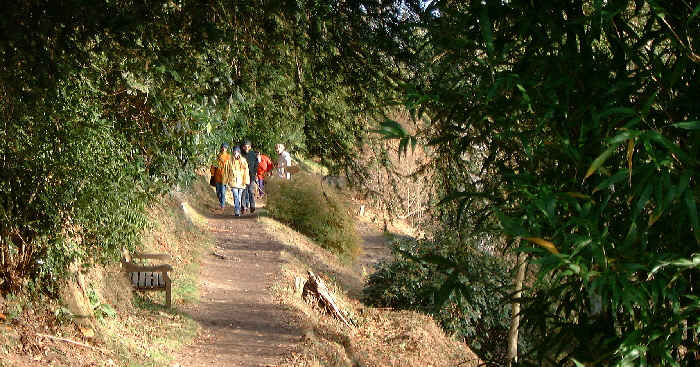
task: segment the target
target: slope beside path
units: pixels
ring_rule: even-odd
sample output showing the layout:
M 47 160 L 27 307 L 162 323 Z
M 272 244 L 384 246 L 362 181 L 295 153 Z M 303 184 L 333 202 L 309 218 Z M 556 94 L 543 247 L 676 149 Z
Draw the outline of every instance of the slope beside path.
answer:
M 200 334 L 191 345 L 176 354 L 172 367 L 207 366 L 317 366 L 321 365 L 374 366 L 418 366 L 445 367 L 458 365 L 468 367 L 480 365 L 481 361 L 465 344 L 450 337 L 428 316 L 416 312 L 367 307 L 361 300 L 362 287 L 377 262 L 391 257 L 386 234 L 379 229 L 375 220 L 360 216 L 356 229 L 362 238 L 362 255 L 352 263 L 343 263 L 332 253 L 319 247 L 314 241 L 269 217 L 253 215 L 233 217 L 228 209 L 225 215 L 207 215 L 207 225 L 215 240 L 214 250 L 201 256 L 200 303 L 185 306 L 183 310 L 201 326 Z M 342 311 L 352 318 L 357 327 L 349 327 L 324 313 L 315 302 L 307 302 L 302 297 L 302 285 L 309 269 L 323 278 Z M 396 235 L 411 235 L 399 228 L 389 228 Z
M 201 293 L 199 303 L 186 310 L 202 327 L 202 332 L 193 345 L 186 347 L 175 359 L 177 366 L 275 366 L 281 363 L 283 358 L 301 338 L 301 332 L 285 322 L 290 316 L 284 307 L 274 302 L 267 289 L 279 273 L 282 261 L 280 257 L 282 246 L 267 235 L 254 215 L 239 217 L 227 214 L 210 217 L 208 225 L 215 239 L 214 251 L 203 256 L 199 288 Z

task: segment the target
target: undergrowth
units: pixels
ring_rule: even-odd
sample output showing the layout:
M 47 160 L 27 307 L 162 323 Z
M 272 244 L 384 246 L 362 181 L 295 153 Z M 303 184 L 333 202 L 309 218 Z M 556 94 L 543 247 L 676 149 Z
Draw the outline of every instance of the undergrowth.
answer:
M 205 201 L 211 199 L 213 195 L 203 180 L 197 180 L 187 193 L 177 193 L 162 199 L 158 205 L 152 207 L 149 215 L 152 220 L 148 233 L 144 236 L 142 251 L 150 253 L 166 253 L 172 256 L 170 263 L 175 270 L 171 272 L 172 284 L 172 308 L 164 307 L 164 292 L 134 293 L 127 311 L 116 318 L 105 318 L 102 324 L 110 346 L 125 364 L 152 365 L 168 365 L 172 359 L 171 354 L 195 338 L 199 329 L 197 322 L 180 310 L 182 305 L 199 302 L 199 294 L 197 286 L 200 267 L 198 260 L 204 250 L 210 248 L 212 242 L 208 235 L 198 223 L 203 221 L 200 209 L 206 206 Z
M 197 322 L 181 310 L 182 305 L 199 302 L 198 290 L 199 258 L 202 252 L 211 247 L 211 239 L 201 225 L 206 220 L 202 215 L 210 200 L 214 204 L 213 194 L 204 180 L 197 180 L 188 191 L 164 195 L 148 211 L 149 224 L 140 238 L 141 244 L 136 250 L 151 253 L 166 253 L 172 255 L 172 308 L 164 307 L 164 292 L 135 293 L 119 263 L 80 269 L 70 277 L 71 282 L 64 282 L 61 295 L 68 298 L 54 299 L 45 294 L 26 291 L 0 295 L 0 360 L 11 366 L 58 365 L 86 365 L 163 366 L 172 363 L 172 354 L 195 338 L 199 329 Z M 88 348 L 74 348 L 68 343 L 53 343 L 47 339 L 38 338 L 37 333 L 50 335 L 97 346 L 107 354 Z
M 432 241 L 418 241 L 408 238 L 395 239 L 392 249 L 393 260 L 380 262 L 376 267 L 376 271 L 370 275 L 364 293 L 364 301 L 371 306 L 418 311 L 431 315 L 449 333 L 463 340 L 489 365 L 501 365 L 505 363 L 507 340 L 510 318 L 510 307 L 508 293 L 511 285 L 508 270 L 501 259 L 476 250 L 468 251 L 456 249 L 455 240 L 447 234 Z M 446 292 L 443 286 L 447 282 L 457 284 L 455 292 Z M 422 261 L 429 257 L 433 262 Z
M 354 296 L 356 287 L 361 287 L 362 277 L 357 268 L 342 263 L 335 255 L 319 246 L 313 241 L 283 224 L 263 216 L 260 221 L 268 233 L 284 247 L 281 255 L 284 260 L 280 274 L 271 289 L 276 299 L 290 311 L 289 323 L 304 335 L 301 343 L 296 346 L 283 366 L 303 367 L 392 366 L 477 367 L 480 361 L 467 345 L 455 340 L 444 332 L 430 316 L 416 312 L 367 307 Z M 323 279 L 337 306 L 356 326 L 349 327 L 318 308 L 316 302 L 305 300 L 302 296 L 303 281 L 310 270 Z
M 339 194 L 332 190 L 324 190 L 318 176 L 305 173 L 301 173 L 294 176 L 292 180 L 271 179 L 267 185 L 267 207 L 271 216 L 313 239 L 323 247 L 338 255 L 341 259 L 348 260 L 354 259 L 359 253 L 359 238 L 355 229 L 355 218 L 349 211 L 348 203 Z

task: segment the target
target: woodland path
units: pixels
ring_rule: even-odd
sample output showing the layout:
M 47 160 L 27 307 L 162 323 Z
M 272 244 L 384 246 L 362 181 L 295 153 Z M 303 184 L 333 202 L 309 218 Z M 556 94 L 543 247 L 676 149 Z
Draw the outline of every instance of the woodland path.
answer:
M 186 310 L 202 327 L 201 334 L 193 344 L 183 349 L 175 359 L 175 364 L 184 367 L 197 366 L 277 366 L 301 338 L 301 333 L 282 320 L 288 319 L 284 308 L 274 302 L 268 288 L 280 272 L 282 245 L 269 237 L 255 215 L 235 217 L 227 209 L 226 214 L 209 216 L 208 225 L 215 239 L 214 252 L 202 255 L 200 282 L 200 302 Z

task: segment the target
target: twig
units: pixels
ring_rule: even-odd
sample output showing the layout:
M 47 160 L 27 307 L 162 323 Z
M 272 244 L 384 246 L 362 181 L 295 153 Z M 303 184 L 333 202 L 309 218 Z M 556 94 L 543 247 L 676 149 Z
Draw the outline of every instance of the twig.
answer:
M 426 207 L 422 207 L 414 211 L 407 214 L 402 215 L 398 215 L 397 218 L 402 220 L 406 219 L 416 214 L 418 214 L 428 209 Z
M 38 336 L 54 340 L 61 341 L 72 344 L 84 347 L 98 351 L 103 353 L 111 356 L 112 352 L 101 348 L 96 347 L 83 343 L 75 341 L 70 339 L 62 338 L 50 335 L 39 333 L 34 333 Z
M 465 360 L 462 362 L 456 365 L 456 367 L 458 367 L 470 362 L 481 362 L 477 364 L 479 365 L 477 366 L 485 366 L 486 364 L 485 362 L 481 361 L 477 358 L 475 359 L 469 359 Z

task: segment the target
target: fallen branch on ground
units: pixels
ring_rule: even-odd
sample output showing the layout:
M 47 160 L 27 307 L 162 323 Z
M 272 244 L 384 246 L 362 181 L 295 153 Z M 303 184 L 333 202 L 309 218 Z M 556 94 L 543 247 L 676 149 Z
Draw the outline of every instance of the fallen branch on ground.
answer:
M 317 299 L 319 303 L 326 311 L 349 327 L 352 327 L 351 323 L 347 320 L 341 311 L 336 305 L 334 299 L 328 290 L 323 280 L 316 276 L 310 271 L 308 271 L 309 278 L 304 285 L 302 294 L 302 298 L 305 299 L 309 295 Z

